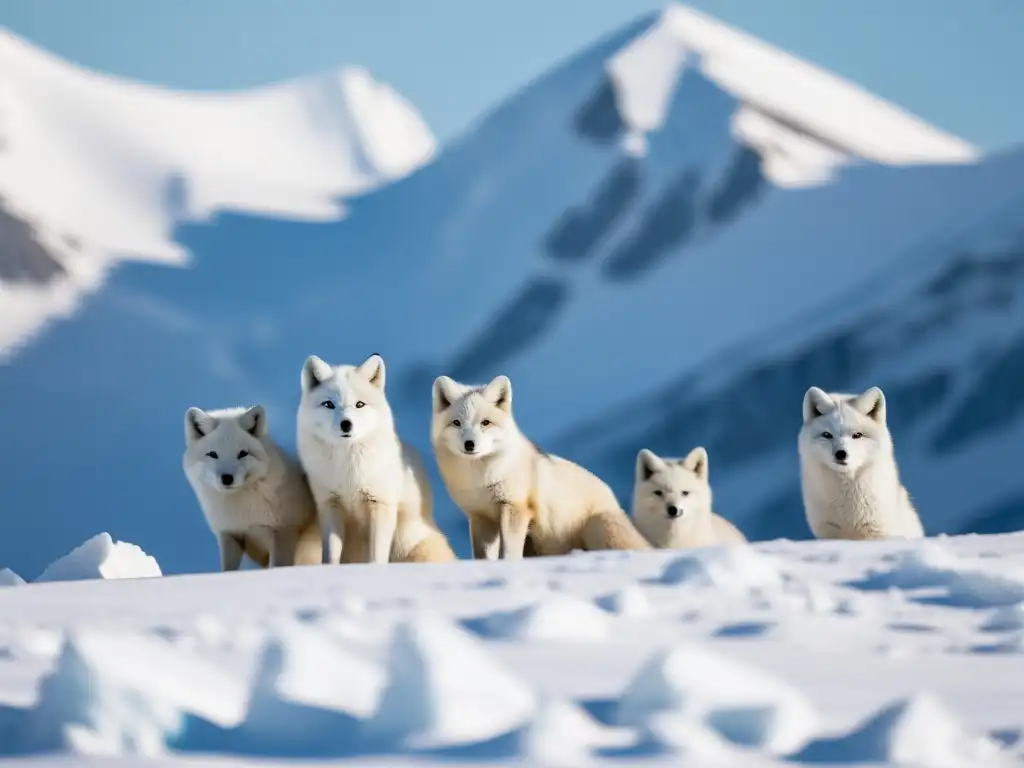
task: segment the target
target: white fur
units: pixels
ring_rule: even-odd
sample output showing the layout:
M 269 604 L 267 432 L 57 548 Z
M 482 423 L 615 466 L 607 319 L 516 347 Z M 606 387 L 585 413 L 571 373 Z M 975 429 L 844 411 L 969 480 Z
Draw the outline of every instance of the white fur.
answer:
M 439 468 L 450 496 L 468 517 L 474 558 L 521 558 L 526 551 L 544 555 L 566 554 L 574 549 L 647 548 L 646 543 L 623 512 L 610 488 L 592 473 L 564 458 L 540 452 L 521 432 L 512 414 L 512 387 L 509 378 L 500 375 L 483 387 L 466 386 L 444 376 L 434 381 L 431 438 Z
M 299 457 L 308 476 L 323 531 L 323 563 L 402 561 L 428 539 L 444 538 L 433 522 L 432 494 L 423 464 L 415 449 L 399 440 L 384 389 L 386 373 L 383 358 L 374 354 L 359 366 L 346 365 L 330 366 L 318 357 L 310 356 L 302 369 L 302 395 L 297 417 L 297 438 Z M 447 541 L 432 544 L 440 550 L 447 548 Z
M 297 461 L 283 452 L 268 435 L 266 415 L 262 406 L 205 411 L 191 407 L 185 414 L 185 446 L 183 468 L 211 530 L 218 539 L 222 570 L 237 570 L 244 552 L 257 559 L 257 553 L 269 555 L 269 566 L 319 563 L 319 531 L 316 525 L 315 507 L 305 478 Z
M 681 548 L 743 543 L 747 540 L 732 523 L 713 512 L 707 451 L 702 447 L 696 447 L 683 459 L 659 457 L 648 449 L 642 449 L 637 456 L 632 512 L 637 528 L 653 546 L 660 548 Z
M 816 538 L 875 539 L 894 537 L 917 538 L 924 536 L 922 524 L 906 490 L 900 481 L 891 435 L 887 427 L 885 398 L 881 389 L 873 387 L 859 395 L 840 393 L 828 394 L 815 386 L 806 391 L 803 403 L 803 425 L 798 438 L 803 500 L 808 524 Z M 837 459 L 838 452 L 846 452 L 845 462 L 840 463 Z

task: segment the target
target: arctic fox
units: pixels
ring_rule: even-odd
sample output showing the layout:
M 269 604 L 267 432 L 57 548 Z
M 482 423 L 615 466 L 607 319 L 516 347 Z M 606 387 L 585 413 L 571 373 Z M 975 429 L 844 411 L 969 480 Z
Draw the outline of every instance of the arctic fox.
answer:
M 922 524 L 906 490 L 900 480 L 891 436 L 886 423 L 886 402 L 881 388 L 873 387 L 859 395 L 827 393 L 815 386 L 806 391 L 803 402 L 803 423 L 798 442 L 801 470 L 801 485 L 806 517 L 811 530 L 817 538 L 844 539 L 878 539 L 890 537 L 918 538 L 924 535 Z
M 297 418 L 297 440 L 299 457 L 306 472 L 317 507 L 322 534 L 322 562 L 329 563 L 443 562 L 457 559 L 447 540 L 434 522 L 432 493 L 424 465 L 415 449 L 401 441 L 396 432 L 392 412 L 385 395 L 385 363 L 376 353 L 358 366 L 346 365 L 331 366 L 313 354 L 305 361 L 301 376 L 302 395 Z
M 262 567 L 318 564 L 320 560 L 320 534 L 314 505 L 306 479 L 297 461 L 283 452 L 268 435 L 265 408 L 258 406 L 205 411 L 194 407 L 187 409 L 184 420 L 186 449 L 183 456 L 183 469 L 202 509 L 208 525 L 218 540 L 222 571 L 238 570 L 244 553 Z
M 541 555 L 569 554 L 573 549 L 650 549 L 621 508 L 610 488 L 593 474 L 566 459 L 541 452 L 519 429 L 512 414 L 512 386 L 507 376 L 498 376 L 483 388 L 460 384 L 445 375 L 435 379 L 432 392 L 433 406 L 431 438 L 439 469 L 450 496 L 467 516 L 474 558 L 518 559 L 526 552 Z
M 696 447 L 683 459 L 661 458 L 648 449 L 640 450 L 637 457 L 633 502 L 633 515 L 636 526 L 651 544 L 659 548 L 682 548 L 744 543 L 747 539 L 732 523 L 712 511 L 712 491 L 709 482 L 708 454 L 703 447 Z

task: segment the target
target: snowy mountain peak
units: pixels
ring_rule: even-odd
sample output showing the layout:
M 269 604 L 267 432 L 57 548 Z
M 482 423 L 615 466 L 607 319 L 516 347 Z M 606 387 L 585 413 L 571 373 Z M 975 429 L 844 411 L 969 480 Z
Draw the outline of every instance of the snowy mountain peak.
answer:
M 680 80 L 697 71 L 740 102 L 730 121 L 734 138 L 762 155 L 765 175 L 778 186 L 810 186 L 832 180 L 834 168 L 855 158 L 892 165 L 970 162 L 979 156 L 973 145 L 936 128 L 847 81 L 683 5 L 670 5 L 650 28 L 609 59 L 607 69 L 621 117 L 634 133 L 628 138 L 635 147 L 639 134 L 657 130 L 664 125 Z
M 41 50 L 6 30 L 0 30 L 0 239 L 4 259 L 55 261 L 57 268 L 18 269 L 21 281 L 9 280 L 11 269 L 0 266 L 0 293 L 4 298 L 0 321 L 0 354 L 7 353 L 46 319 L 73 310 L 78 294 L 99 284 L 110 265 L 122 258 L 181 264 L 186 256 L 172 232 L 179 223 L 204 219 L 214 211 L 226 209 L 304 219 L 335 219 L 344 213 L 337 199 L 361 194 L 407 174 L 434 157 L 436 140 L 415 109 L 389 86 L 377 82 L 359 67 L 233 93 L 181 92 L 96 73 Z

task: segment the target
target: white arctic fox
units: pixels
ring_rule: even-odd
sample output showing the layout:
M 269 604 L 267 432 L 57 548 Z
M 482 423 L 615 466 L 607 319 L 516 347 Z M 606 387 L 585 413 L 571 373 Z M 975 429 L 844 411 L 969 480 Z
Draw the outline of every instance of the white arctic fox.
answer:
M 709 481 L 708 455 L 704 447 L 696 447 L 683 459 L 661 458 L 648 449 L 640 450 L 637 457 L 633 502 L 633 515 L 636 526 L 652 545 L 659 548 L 681 548 L 743 543 L 747 540 L 732 523 L 712 511 L 712 493 Z
M 803 424 L 798 440 L 803 501 L 809 527 L 817 538 L 846 539 L 877 539 L 891 537 L 918 538 L 924 535 L 922 524 L 906 490 L 900 480 L 891 436 L 886 423 L 886 401 L 881 389 L 873 387 L 859 395 L 836 393 L 828 394 L 815 386 L 806 391 L 803 402 Z
M 483 387 L 465 386 L 444 375 L 434 380 L 431 438 L 438 465 L 449 495 L 468 517 L 474 558 L 521 558 L 524 554 L 551 555 L 567 554 L 574 549 L 647 549 L 651 548 L 621 509 L 611 489 L 591 472 L 563 458 L 541 452 L 519 429 L 512 414 L 512 388 L 509 378 L 500 375 Z
M 392 413 L 385 394 L 385 365 L 380 355 L 372 355 L 359 366 L 345 365 L 331 366 L 315 355 L 306 359 L 301 376 L 302 395 L 297 418 L 298 452 L 316 502 L 323 537 L 322 556 L 324 563 L 444 562 L 456 559 L 453 550 L 433 520 L 433 497 L 424 466 L 416 450 L 401 441 L 396 432 Z
M 201 507 L 208 525 L 218 540 L 222 571 L 238 570 L 243 553 L 263 567 L 318 564 L 320 560 L 320 534 L 310 490 L 298 462 L 284 453 L 268 435 L 265 409 L 258 406 L 207 411 L 192 407 L 186 411 L 184 423 L 186 447 L 183 457 L 183 469 Z

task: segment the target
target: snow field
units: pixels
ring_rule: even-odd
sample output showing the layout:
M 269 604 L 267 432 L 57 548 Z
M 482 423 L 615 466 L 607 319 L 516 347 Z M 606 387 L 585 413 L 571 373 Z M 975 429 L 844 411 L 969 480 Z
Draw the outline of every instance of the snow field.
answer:
M 622 764 L 709 765 L 857 764 L 925 767 L 1010 765 L 1024 733 L 1023 646 L 1008 641 L 1021 635 L 1024 534 L 910 542 L 774 542 L 756 546 L 642 553 L 602 552 L 510 562 L 465 561 L 443 565 L 362 565 L 134 579 L 152 574 L 152 565 L 126 545 L 82 545 L 59 563 L 101 550 L 107 559 L 55 570 L 78 584 L 26 584 L 0 591 L 0 755 L 163 756 L 164 761 L 207 754 L 246 759 L 354 758 L 387 765 L 474 760 L 523 761 L 540 765 Z

